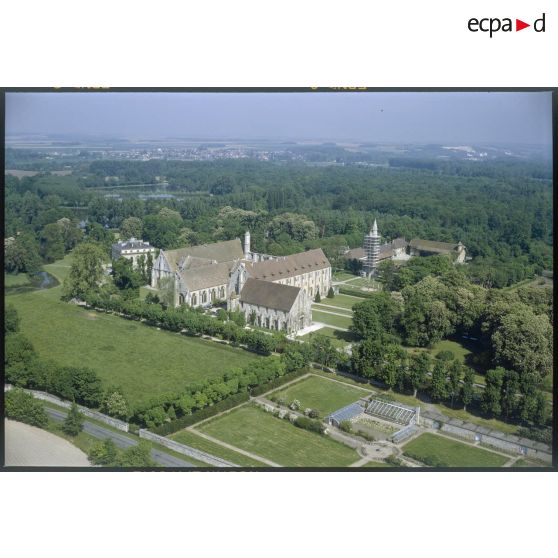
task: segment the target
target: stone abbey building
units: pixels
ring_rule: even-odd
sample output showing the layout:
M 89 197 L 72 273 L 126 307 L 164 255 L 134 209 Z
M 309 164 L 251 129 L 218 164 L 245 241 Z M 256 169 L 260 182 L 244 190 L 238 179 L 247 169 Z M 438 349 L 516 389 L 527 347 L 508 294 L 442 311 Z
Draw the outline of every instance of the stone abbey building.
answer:
M 173 288 L 176 306 L 184 304 L 207 307 L 217 302 L 226 302 L 228 309 L 241 311 L 245 316 L 246 320 L 262 327 L 292 333 L 311 324 L 311 303 L 316 294 L 326 296 L 331 284 L 331 265 L 321 248 L 287 256 L 280 257 L 252 252 L 250 248 L 250 233 L 246 232 L 243 246 L 239 239 L 166 251 L 161 250 L 153 265 L 151 283 L 152 288 Z
M 415 256 L 447 255 L 451 257 L 456 264 L 466 263 L 466 248 L 461 242 L 455 243 L 440 242 L 415 238 L 408 242 L 403 238 L 397 238 L 387 243 L 381 244 L 376 219 L 369 233 L 364 236 L 363 247 L 348 250 L 343 253 L 344 258 L 350 260 L 357 260 L 362 262 L 362 274 L 366 276 L 372 276 L 377 274 L 379 263 L 389 259 L 403 261 Z

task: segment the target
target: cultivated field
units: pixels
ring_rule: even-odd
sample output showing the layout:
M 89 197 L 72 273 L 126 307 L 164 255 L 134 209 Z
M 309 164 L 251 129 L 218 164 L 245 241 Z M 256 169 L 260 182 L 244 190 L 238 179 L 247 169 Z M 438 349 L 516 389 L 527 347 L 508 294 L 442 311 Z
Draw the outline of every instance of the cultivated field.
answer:
M 435 458 L 439 460 L 449 467 L 501 467 L 509 458 L 503 456 L 481 448 L 475 447 L 453 440 L 430 433 L 425 433 L 403 446 L 403 451 L 411 453 L 413 457 L 415 457 L 422 461 L 429 458 Z
M 322 418 L 334 411 L 356 401 L 361 397 L 369 395 L 370 391 L 351 386 L 317 376 L 312 376 L 293 384 L 283 390 L 272 392 L 275 397 L 283 398 L 289 403 L 296 399 L 300 401 L 302 409 L 309 408 L 315 409 L 319 411 Z
M 268 459 L 282 466 L 295 467 L 346 467 L 360 458 L 355 451 L 327 437 L 298 428 L 286 421 L 275 417 L 254 406 L 249 405 L 242 407 L 203 424 L 199 429 L 215 438 Z

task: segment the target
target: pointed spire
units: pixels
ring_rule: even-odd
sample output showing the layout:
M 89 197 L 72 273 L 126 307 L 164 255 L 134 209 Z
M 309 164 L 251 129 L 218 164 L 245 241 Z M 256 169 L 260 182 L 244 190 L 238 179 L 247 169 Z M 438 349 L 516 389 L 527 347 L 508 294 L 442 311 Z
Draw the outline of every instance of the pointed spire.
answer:
M 378 232 L 377 222 L 375 218 L 372 229 L 372 234 L 377 236 Z

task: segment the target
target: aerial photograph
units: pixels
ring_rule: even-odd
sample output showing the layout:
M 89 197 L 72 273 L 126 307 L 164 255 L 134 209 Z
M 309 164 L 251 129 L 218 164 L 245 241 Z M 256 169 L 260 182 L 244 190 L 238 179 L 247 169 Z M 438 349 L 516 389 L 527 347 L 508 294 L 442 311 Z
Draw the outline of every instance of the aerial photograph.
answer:
M 553 368 L 553 226 L 552 93 L 544 91 L 306 91 L 150 91 L 7 92 L 5 104 L 4 232 L 4 468 L 51 467 L 180 470 L 333 469 L 343 471 L 379 469 L 550 468 L 552 464 Z

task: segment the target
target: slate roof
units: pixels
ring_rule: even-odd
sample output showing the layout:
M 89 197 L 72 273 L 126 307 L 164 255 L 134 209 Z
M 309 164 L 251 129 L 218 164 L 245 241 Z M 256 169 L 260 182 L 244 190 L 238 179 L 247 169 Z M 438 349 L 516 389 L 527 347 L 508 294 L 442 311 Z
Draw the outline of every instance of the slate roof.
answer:
M 243 257 L 243 251 L 240 239 L 225 241 L 209 244 L 195 246 L 191 246 L 179 249 L 165 251 L 164 253 L 168 262 L 171 267 L 172 271 L 176 271 L 179 261 L 189 256 L 220 262 L 229 262 Z
M 197 267 L 179 272 L 180 278 L 189 291 L 196 291 L 225 284 L 229 282 L 229 265 L 225 262 L 222 263 L 212 264 L 201 267 Z
M 122 241 L 112 245 L 113 249 L 121 250 L 142 249 L 155 249 L 149 243 L 142 240 L 134 239 L 136 238 L 132 238 L 125 241 Z
M 277 259 L 258 262 L 246 262 L 246 268 L 250 276 L 256 279 L 260 279 L 268 281 L 273 281 L 331 267 L 331 265 L 324 253 L 321 249 L 314 249 L 308 251 L 290 255 Z
M 248 277 L 240 294 L 240 302 L 260 306 L 285 312 L 289 312 L 293 305 L 301 290 L 300 288 L 251 278 Z
M 448 253 L 456 250 L 458 244 L 454 243 L 450 243 L 433 241 L 415 238 L 409 242 L 410 247 L 418 250 L 439 253 Z
M 391 242 L 391 244 L 392 248 L 396 249 L 397 248 L 402 248 L 407 246 L 408 244 L 404 237 L 399 237 L 395 239 Z

